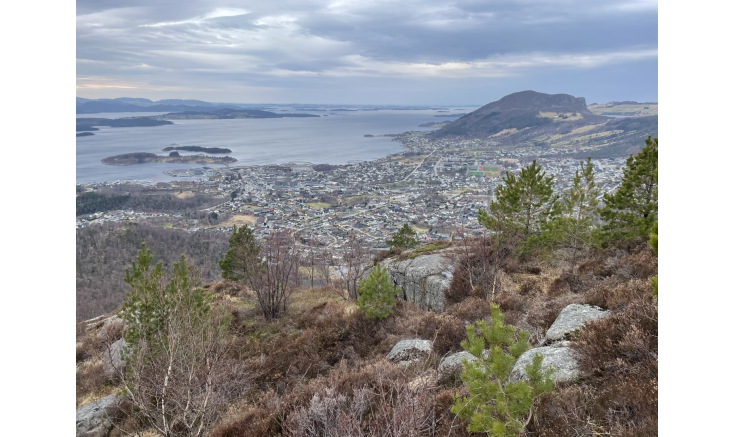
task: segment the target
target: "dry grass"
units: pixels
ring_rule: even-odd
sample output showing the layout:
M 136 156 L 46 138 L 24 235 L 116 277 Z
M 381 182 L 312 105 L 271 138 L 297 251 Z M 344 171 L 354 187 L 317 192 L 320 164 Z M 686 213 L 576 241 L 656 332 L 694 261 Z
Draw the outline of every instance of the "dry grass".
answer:
M 236 225 L 239 226 L 247 225 L 252 226 L 256 220 L 255 216 L 251 215 L 233 215 L 227 220 L 217 225 L 219 227 L 224 227 Z
M 188 198 L 193 197 L 196 195 L 194 192 L 190 191 L 184 191 L 186 192 L 177 193 L 173 194 L 176 195 L 174 196 L 180 199 L 184 199 Z

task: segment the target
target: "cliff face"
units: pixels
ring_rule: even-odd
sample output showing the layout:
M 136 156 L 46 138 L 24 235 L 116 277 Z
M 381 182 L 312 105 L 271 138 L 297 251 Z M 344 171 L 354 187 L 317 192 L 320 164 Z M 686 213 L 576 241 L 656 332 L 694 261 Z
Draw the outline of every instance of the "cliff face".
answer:
M 531 91 L 523 91 L 508 95 L 497 101 L 488 104 L 460 118 L 431 134 L 431 138 L 438 139 L 448 137 L 482 138 L 495 135 L 504 131 L 524 131 L 535 136 L 539 134 L 564 130 L 572 126 L 576 128 L 584 125 L 602 123 L 610 119 L 591 113 L 587 108 L 585 99 L 581 97 L 576 97 L 566 94 L 548 94 Z

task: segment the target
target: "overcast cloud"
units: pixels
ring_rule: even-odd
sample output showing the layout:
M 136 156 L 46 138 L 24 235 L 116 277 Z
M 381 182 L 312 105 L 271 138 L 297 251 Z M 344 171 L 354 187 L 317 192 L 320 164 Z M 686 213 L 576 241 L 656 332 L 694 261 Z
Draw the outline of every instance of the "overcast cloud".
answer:
M 656 101 L 658 97 L 658 1 L 552 0 L 485 1 L 468 0 L 392 1 L 368 0 L 327 1 L 303 0 L 239 1 L 150 0 L 77 0 L 77 96 L 91 98 L 109 97 L 190 98 L 219 102 L 414 104 L 484 104 L 511 92 L 529 89 L 587 97 L 588 103 L 616 100 Z

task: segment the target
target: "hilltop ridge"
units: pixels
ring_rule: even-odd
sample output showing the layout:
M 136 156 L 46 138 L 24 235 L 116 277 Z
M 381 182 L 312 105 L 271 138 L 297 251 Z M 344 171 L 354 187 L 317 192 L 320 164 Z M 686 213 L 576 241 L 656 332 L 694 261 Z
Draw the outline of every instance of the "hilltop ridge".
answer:
M 604 123 L 609 118 L 593 114 L 587 107 L 585 97 L 577 97 L 567 94 L 547 94 L 528 90 L 510 94 L 497 101 L 488 104 L 448 124 L 431 135 L 434 139 L 450 137 L 483 138 L 511 130 L 520 131 L 526 129 L 534 137 L 540 134 L 561 132 L 570 126 L 576 128 L 587 125 Z

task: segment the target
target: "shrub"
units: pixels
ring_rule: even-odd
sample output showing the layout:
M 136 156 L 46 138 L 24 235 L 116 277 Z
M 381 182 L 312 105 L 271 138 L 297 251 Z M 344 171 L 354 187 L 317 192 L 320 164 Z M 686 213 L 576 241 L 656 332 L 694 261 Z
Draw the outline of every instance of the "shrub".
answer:
M 579 383 L 543 397 L 540 401 L 535 418 L 529 429 L 532 434 L 546 437 L 576 435 L 611 435 L 631 437 L 658 435 L 658 313 L 656 301 L 648 292 L 641 297 L 629 302 L 624 310 L 606 318 L 593 321 L 587 324 L 572 342 L 572 347 L 578 351 L 580 367 L 588 376 Z M 648 285 L 644 280 L 640 285 Z
M 497 305 L 493 305 L 490 326 L 481 321 L 467 327 L 468 339 L 462 342 L 462 347 L 478 359 L 470 364 L 464 360 L 465 369 L 460 376 L 469 395 L 462 397 L 457 397 L 451 411 L 469 422 L 467 430 L 471 432 L 481 432 L 496 437 L 514 437 L 522 432 L 530 419 L 534 400 L 543 393 L 552 392 L 554 384 L 551 376 L 551 369 L 543 371 L 541 367 L 542 357 L 537 354 L 534 358 L 533 363 L 526 366 L 529 381 L 506 382 L 515 363 L 522 353 L 530 348 L 528 341 L 529 333 L 522 330 L 517 333 L 515 327 L 504 324 L 504 316 Z M 486 342 L 490 348 L 490 354 L 485 354 Z
M 386 269 L 383 269 L 380 265 L 376 265 L 365 280 L 361 281 L 358 289 L 359 293 L 357 304 L 359 308 L 363 310 L 368 318 L 372 318 L 383 319 L 392 313 L 392 308 L 396 305 L 395 296 L 402 290 L 393 288 Z

